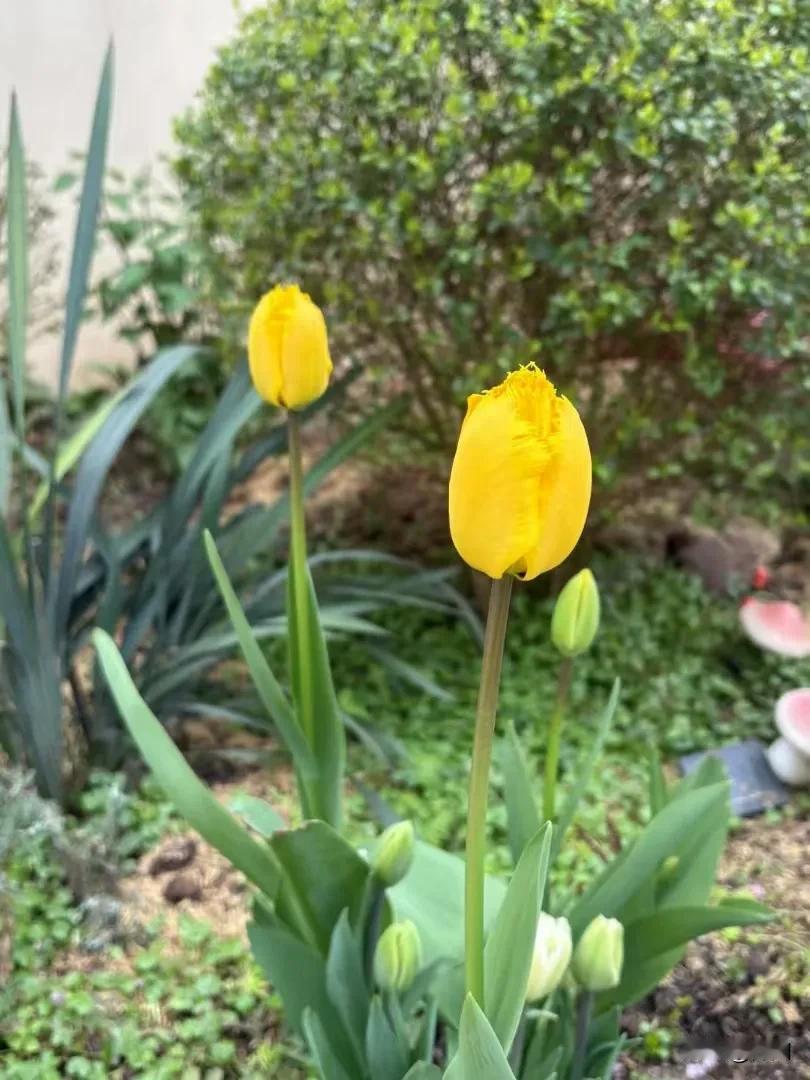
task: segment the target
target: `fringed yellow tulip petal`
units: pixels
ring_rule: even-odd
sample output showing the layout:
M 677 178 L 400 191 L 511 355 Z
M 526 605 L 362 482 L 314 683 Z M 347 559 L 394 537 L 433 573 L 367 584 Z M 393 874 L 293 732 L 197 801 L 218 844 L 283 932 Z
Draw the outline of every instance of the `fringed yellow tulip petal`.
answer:
M 289 408 L 299 408 L 319 398 L 326 389 L 332 369 L 332 363 L 328 347 L 326 326 L 322 311 L 304 294 L 299 294 L 302 299 L 297 303 L 295 317 L 290 320 L 285 331 L 282 352 L 282 394 L 285 405 Z
M 589 445 L 583 424 L 574 406 L 567 399 L 561 398 L 561 427 L 557 458 L 541 489 L 539 512 L 540 519 L 538 544 L 527 554 L 525 577 L 531 579 L 554 568 L 565 560 L 574 548 L 584 529 L 591 497 L 592 467 Z
M 277 286 L 264 296 L 255 309 L 250 323 L 248 345 L 250 372 L 257 392 L 270 403 L 290 409 L 299 409 L 317 399 L 325 391 L 332 369 L 325 321 L 321 311 L 297 285 Z
M 471 396 L 451 472 L 449 502 L 451 536 L 458 551 L 470 565 L 496 579 L 509 572 L 530 579 L 562 562 L 573 548 L 584 526 L 591 490 L 591 462 L 587 439 L 577 412 L 567 400 L 559 396 L 542 371 L 531 365 L 509 375 L 499 386 L 485 393 Z
M 277 290 L 272 290 L 261 299 L 254 311 L 250 322 L 248 341 L 248 353 L 250 372 L 256 391 L 264 400 L 276 405 L 280 405 L 281 383 L 281 334 L 277 331 L 273 317 L 274 294 Z

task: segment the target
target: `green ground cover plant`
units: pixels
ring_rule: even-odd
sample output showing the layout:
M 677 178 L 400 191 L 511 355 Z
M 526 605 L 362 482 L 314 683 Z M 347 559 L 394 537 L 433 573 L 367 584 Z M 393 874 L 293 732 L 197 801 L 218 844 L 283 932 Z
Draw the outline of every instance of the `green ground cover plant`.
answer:
M 134 1077 L 150 1077 L 173 1038 L 181 1045 L 200 1075 L 250 1075 L 251 1050 L 239 1035 L 236 1061 L 217 1063 L 212 1045 L 221 1039 L 237 1003 L 254 1002 L 239 1022 L 263 1034 L 276 1030 L 278 1001 L 257 985 L 258 971 L 242 947 L 191 925 L 182 962 L 166 958 L 158 926 L 151 943 L 129 945 L 130 963 L 116 973 L 113 953 L 101 970 L 65 984 L 59 961 L 82 940 L 81 918 L 67 884 L 64 866 L 47 836 L 31 835 L 4 864 L 19 927 L 14 968 L 0 1000 L 1 1061 L 13 1080 L 34 1080 L 52 1068 L 54 1078 L 73 1058 L 76 1075 L 115 1076 L 112 1064 L 99 1063 L 100 1045 Z M 596 656 L 613 652 L 625 634 L 634 634 L 642 646 L 644 666 L 661 674 L 672 668 L 674 622 L 659 616 L 662 602 L 693 628 L 690 640 L 694 655 L 689 678 L 671 680 L 685 709 L 692 685 L 726 684 L 725 655 L 747 656 L 748 676 L 734 686 L 731 727 L 719 722 L 724 694 L 697 710 L 690 749 L 770 730 L 770 707 L 757 687 L 789 685 L 792 671 L 741 642 L 732 604 L 719 604 L 683 573 L 628 556 L 599 558 L 594 566 L 604 584 L 602 629 L 593 651 L 581 660 L 573 692 L 584 720 L 568 723 L 564 747 L 585 745 L 592 732 L 587 704 L 601 701 Z M 346 704 L 364 720 L 386 718 L 385 728 L 400 744 L 401 757 L 393 772 L 382 771 L 361 744 L 349 744 L 349 768 L 430 841 L 460 850 L 469 735 L 468 712 L 475 691 L 470 666 L 478 648 L 463 629 L 443 616 L 399 611 L 387 617 L 401 623 L 407 659 L 443 681 L 454 698 L 432 703 L 418 693 L 395 693 L 381 666 L 365 680 L 362 694 L 346 691 Z M 553 878 L 560 888 L 581 887 L 616 840 L 636 834 L 647 780 L 643 766 L 631 758 L 631 716 L 621 705 L 601 772 L 580 808 L 570 853 L 558 862 Z M 518 599 L 515 630 L 504 664 L 503 709 L 533 743 L 537 708 L 543 709 L 551 692 L 553 657 L 548 634 L 551 602 L 529 594 Z M 179 822 L 164 797 L 150 782 L 122 802 L 115 848 L 129 860 L 150 849 Z M 258 1054 L 254 1073 L 286 1080 L 309 1077 L 296 1042 L 278 1041 Z M 105 834 L 112 776 L 99 774 L 82 797 L 83 826 Z M 496 797 L 489 817 L 495 843 L 489 869 L 502 874 L 509 864 L 505 808 Z M 359 844 L 368 844 L 374 831 L 364 795 L 358 789 L 348 798 L 349 829 Z M 361 651 L 347 646 L 334 657 L 337 685 L 350 683 L 366 665 Z M 629 683 L 626 699 L 663 738 L 667 729 L 666 716 Z M 657 1057 L 672 1036 L 658 1023 L 634 1054 Z M 798 994 L 809 973 L 796 952 L 789 973 Z M 206 1006 L 196 981 L 213 972 L 220 981 Z M 757 993 L 765 1008 L 779 999 L 772 977 Z M 208 1032 L 194 1034 L 195 1024 L 169 1037 L 170 1026 L 190 1016 Z M 122 1035 L 116 1044 L 95 1041 L 114 1024 Z M 562 790 L 568 790 L 572 752 L 563 755 Z M 179 1060 L 165 1062 L 165 1077 L 183 1076 Z M 270 662 L 279 663 L 281 643 L 269 649 Z M 188 1010 L 179 1008 L 181 1001 L 197 1002 Z M 17 1031 L 12 1050 L 6 1032 Z M 666 756 L 682 749 L 678 740 Z M 39 804 L 31 811 L 42 820 Z

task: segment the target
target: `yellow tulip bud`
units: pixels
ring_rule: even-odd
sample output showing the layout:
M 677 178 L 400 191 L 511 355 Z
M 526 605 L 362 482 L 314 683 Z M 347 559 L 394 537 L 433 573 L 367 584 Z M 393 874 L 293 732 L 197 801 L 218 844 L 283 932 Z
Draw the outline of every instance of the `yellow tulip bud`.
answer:
M 526 993 L 526 1002 L 531 1003 L 544 999 L 558 987 L 568 967 L 572 952 L 571 927 L 565 917 L 555 918 L 545 913 L 541 913 L 538 922 L 531 966 Z
M 624 928 L 618 920 L 598 915 L 588 926 L 577 944 L 574 954 L 572 969 L 577 982 L 586 990 L 595 992 L 612 989 L 620 984 L 624 953 L 623 938 Z
M 470 396 L 451 472 L 449 491 L 450 534 L 460 555 L 468 564 L 495 579 L 510 573 L 529 580 L 561 563 L 571 552 L 583 530 L 591 495 L 591 458 L 586 433 L 575 407 L 558 393 L 542 371 L 531 364 L 509 374 L 500 385 L 488 391 Z
M 598 588 L 592 572 L 585 568 L 569 580 L 561 591 L 557 599 L 552 617 L 551 634 L 553 644 L 564 657 L 574 657 L 586 651 L 591 645 L 598 631 L 600 619 L 600 600 Z
M 386 887 L 392 887 L 401 881 L 408 872 L 414 859 L 415 838 L 413 824 L 408 821 L 401 821 L 392 825 L 383 832 L 371 863 L 372 872 L 377 880 Z
M 319 307 L 296 285 L 279 285 L 270 290 L 258 303 L 250 321 L 248 347 L 250 372 L 256 390 L 263 399 L 274 405 L 290 409 L 300 409 L 320 397 L 326 389 L 332 369 L 324 317 Z
M 381 989 L 401 993 L 410 988 L 421 966 L 422 960 L 421 942 L 417 928 L 410 920 L 393 923 L 384 931 L 378 942 L 374 959 L 374 975 L 377 984 Z

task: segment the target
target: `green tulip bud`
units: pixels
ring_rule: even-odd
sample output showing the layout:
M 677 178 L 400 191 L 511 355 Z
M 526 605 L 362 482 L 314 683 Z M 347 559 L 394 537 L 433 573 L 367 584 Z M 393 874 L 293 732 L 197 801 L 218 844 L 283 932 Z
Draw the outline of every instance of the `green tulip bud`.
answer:
M 421 966 L 422 960 L 421 942 L 417 928 L 410 920 L 392 923 L 384 932 L 378 942 L 374 959 L 374 974 L 376 983 L 381 989 L 400 993 L 406 991 L 412 984 Z
M 384 887 L 392 887 L 399 883 L 407 874 L 413 862 L 415 845 L 414 825 L 408 821 L 401 821 L 392 825 L 383 832 L 371 862 L 372 874 Z
M 558 987 L 568 967 L 571 958 L 572 948 L 571 928 L 567 919 L 563 917 L 555 918 L 545 913 L 541 913 L 538 920 L 531 967 L 525 996 L 527 1003 L 533 1003 L 546 997 Z
M 612 989 L 619 985 L 621 979 L 624 951 L 623 938 L 624 928 L 618 920 L 598 915 L 588 926 L 579 941 L 574 952 L 572 968 L 575 978 L 583 989 L 594 992 Z
M 560 592 L 556 602 L 552 618 L 551 633 L 552 642 L 560 653 L 565 657 L 572 658 L 586 651 L 591 645 L 598 631 L 600 619 L 600 598 L 597 584 L 590 569 L 584 569 L 569 580 Z

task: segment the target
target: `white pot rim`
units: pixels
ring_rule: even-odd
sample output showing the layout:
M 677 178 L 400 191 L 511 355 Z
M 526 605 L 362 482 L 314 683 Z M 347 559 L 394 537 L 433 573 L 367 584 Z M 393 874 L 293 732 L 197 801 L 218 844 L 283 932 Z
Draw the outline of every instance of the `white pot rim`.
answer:
M 797 729 L 794 722 L 791 718 L 791 711 L 799 698 L 807 701 L 807 710 L 810 715 L 810 687 L 800 687 L 786 692 L 777 701 L 775 707 L 775 718 L 776 726 L 782 736 L 803 755 L 810 757 L 810 727 L 806 731 Z

